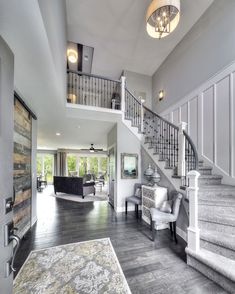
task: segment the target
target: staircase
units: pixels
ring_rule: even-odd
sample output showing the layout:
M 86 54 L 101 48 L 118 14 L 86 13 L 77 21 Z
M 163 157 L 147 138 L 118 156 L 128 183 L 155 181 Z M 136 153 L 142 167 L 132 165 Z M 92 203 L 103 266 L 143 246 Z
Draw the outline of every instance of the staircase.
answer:
M 231 186 L 222 184 L 222 176 L 214 174 L 212 167 L 205 165 L 203 161 L 198 159 L 197 151 L 191 139 L 186 132 L 186 126 L 183 122 L 180 127 L 174 125 L 144 106 L 125 86 L 125 77 L 120 81 L 113 80 L 93 75 L 89 75 L 79 72 L 70 71 L 68 74 L 68 93 L 73 93 L 77 98 L 76 102 L 68 101 L 70 103 L 74 103 L 109 108 L 113 101 L 113 97 L 120 97 L 121 103 L 120 110 L 122 110 L 122 120 L 126 125 L 141 141 L 143 147 L 175 187 L 178 190 L 185 194 L 185 199 L 188 201 L 189 209 L 188 247 L 186 248 L 187 258 L 187 263 L 221 286 L 230 293 L 235 293 L 235 186 Z
M 126 90 L 125 107 L 125 119 L 131 120 L 132 127 L 136 127 L 143 135 L 145 148 L 161 169 L 165 169 L 164 173 L 169 175 L 170 169 L 174 185 L 183 190 L 187 189 L 188 180 L 186 174 L 191 170 L 196 169 L 200 174 L 198 181 L 198 216 L 200 232 L 200 249 L 196 251 L 186 247 L 187 259 L 187 263 L 221 286 L 227 291 L 231 293 L 235 293 L 235 186 L 222 185 L 222 176 L 213 174 L 213 168 L 204 164 L 203 160 L 198 160 L 195 147 L 185 131 L 183 129 L 183 135 L 185 136 L 184 149 L 185 160 L 183 169 L 185 173 L 180 175 L 179 171 L 180 143 L 179 128 L 178 128 L 143 106 L 130 92 Z M 143 117 L 141 121 L 141 108 L 143 108 L 142 113 Z

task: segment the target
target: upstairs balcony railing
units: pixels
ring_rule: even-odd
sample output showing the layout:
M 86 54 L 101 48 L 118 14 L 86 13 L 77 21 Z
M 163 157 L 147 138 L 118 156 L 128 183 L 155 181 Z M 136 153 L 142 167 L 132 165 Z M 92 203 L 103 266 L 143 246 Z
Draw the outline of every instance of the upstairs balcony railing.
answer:
M 113 109 L 121 109 L 121 80 L 115 80 L 100 76 L 81 72 L 77 71 L 67 70 L 67 102 L 70 103 L 84 105 L 89 106 L 106 108 Z

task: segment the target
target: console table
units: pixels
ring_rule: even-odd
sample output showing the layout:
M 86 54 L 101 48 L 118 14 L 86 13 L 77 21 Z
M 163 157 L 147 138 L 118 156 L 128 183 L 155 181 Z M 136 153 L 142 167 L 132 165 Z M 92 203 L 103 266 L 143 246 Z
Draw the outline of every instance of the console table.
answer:
M 163 202 L 163 201 L 167 200 L 167 188 L 163 187 L 158 187 L 160 186 L 155 187 L 144 185 L 142 187 L 142 218 L 146 223 L 150 224 L 150 208 L 155 207 L 155 208 L 159 208 Z M 157 226 L 156 229 L 159 230 L 168 228 L 168 224 L 164 224 L 164 225 Z

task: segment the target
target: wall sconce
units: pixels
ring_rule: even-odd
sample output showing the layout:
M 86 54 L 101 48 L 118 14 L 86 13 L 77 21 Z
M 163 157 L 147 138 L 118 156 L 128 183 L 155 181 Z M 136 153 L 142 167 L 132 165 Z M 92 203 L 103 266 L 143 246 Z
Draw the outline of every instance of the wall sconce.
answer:
M 77 96 L 74 94 L 70 94 L 72 93 L 68 94 L 67 101 L 67 103 L 71 103 L 75 104 L 76 102 Z
M 165 95 L 164 90 L 160 90 L 159 93 L 159 101 L 162 101 Z
M 140 100 L 143 105 L 146 101 L 142 96 L 141 96 L 139 96 L 139 100 Z
M 78 59 L 78 54 L 76 50 L 72 49 L 67 49 L 67 55 L 69 62 L 74 63 L 76 63 Z

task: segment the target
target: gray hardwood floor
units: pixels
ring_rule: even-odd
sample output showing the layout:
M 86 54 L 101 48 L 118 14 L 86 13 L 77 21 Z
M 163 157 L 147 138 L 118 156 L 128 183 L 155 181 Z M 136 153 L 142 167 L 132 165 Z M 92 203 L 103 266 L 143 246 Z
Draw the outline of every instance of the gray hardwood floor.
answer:
M 187 266 L 185 261 L 186 257 L 184 252 L 185 242 L 180 239 L 178 245 L 172 241 L 168 230 L 160 231 L 156 243 L 151 242 L 148 237 L 150 233 L 148 227 L 136 220 L 134 213 L 129 212 L 127 217 L 122 213 L 116 214 L 107 202 L 97 202 L 81 203 L 58 199 L 48 195 L 49 188 L 42 193 L 38 194 L 37 208 L 38 212 L 38 220 L 36 224 L 28 233 L 22 243 L 16 259 L 16 264 L 18 271 L 31 251 L 31 250 L 44 248 L 63 244 L 107 237 L 110 238 L 126 278 L 133 294 L 174 293 L 174 294 L 181 293 L 199 294 L 209 293 L 218 294 L 227 293 L 218 286 L 195 270 Z

